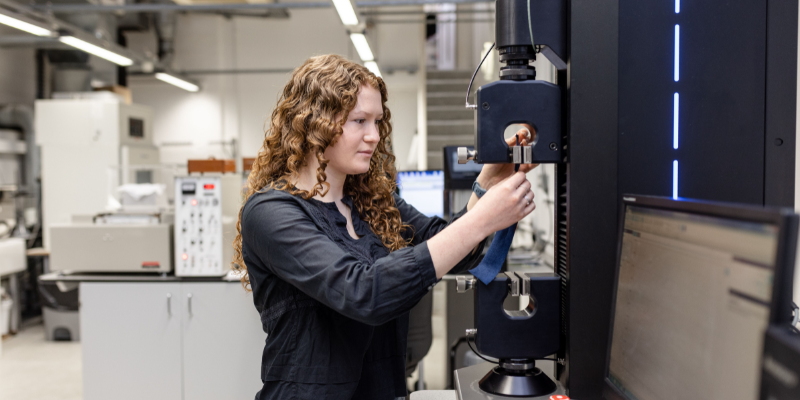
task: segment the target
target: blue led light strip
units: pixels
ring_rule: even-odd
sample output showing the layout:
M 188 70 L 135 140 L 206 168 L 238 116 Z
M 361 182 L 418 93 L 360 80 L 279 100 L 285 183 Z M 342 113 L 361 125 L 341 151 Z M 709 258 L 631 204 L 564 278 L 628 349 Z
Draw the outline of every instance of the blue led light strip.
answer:
M 673 164 L 673 199 L 677 199 L 678 197 L 678 161 L 674 159 Z
M 680 78 L 680 69 L 679 65 L 680 55 L 680 26 L 677 24 L 675 25 L 674 38 L 674 81 L 678 82 Z
M 673 104 L 673 148 L 677 150 L 679 145 L 679 94 L 676 92 L 674 93 Z
M 675 90 L 673 97 L 673 149 L 677 150 L 679 146 L 679 110 L 680 98 L 679 93 Z M 675 24 L 674 29 L 674 73 L 673 78 L 676 83 L 680 81 L 680 28 L 679 24 Z M 672 192 L 674 200 L 678 198 L 678 161 L 676 158 L 673 162 L 673 169 L 672 173 L 673 177 L 672 186 Z M 680 0 L 675 0 L 675 14 L 680 14 Z

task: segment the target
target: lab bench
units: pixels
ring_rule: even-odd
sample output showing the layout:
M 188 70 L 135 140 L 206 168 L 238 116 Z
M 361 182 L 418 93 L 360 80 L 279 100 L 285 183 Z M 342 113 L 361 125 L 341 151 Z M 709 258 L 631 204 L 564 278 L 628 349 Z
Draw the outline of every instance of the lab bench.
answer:
M 83 365 L 83 394 L 85 400 L 116 399 L 195 399 L 252 398 L 261 387 L 260 372 L 261 357 L 266 336 L 252 301 L 252 293 L 245 291 L 238 280 L 221 278 L 192 278 L 156 275 L 72 275 L 54 273 L 41 276 L 42 282 L 54 281 L 64 285 L 79 284 L 81 341 Z

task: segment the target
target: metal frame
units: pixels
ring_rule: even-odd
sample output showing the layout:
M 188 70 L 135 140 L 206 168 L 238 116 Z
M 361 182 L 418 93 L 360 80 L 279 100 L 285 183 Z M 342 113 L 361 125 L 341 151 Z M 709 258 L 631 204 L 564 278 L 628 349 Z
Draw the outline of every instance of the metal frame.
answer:
M 557 182 L 556 227 L 558 234 L 556 243 L 557 271 L 564 281 L 562 309 L 565 321 L 565 345 L 558 356 L 567 362 L 558 368 L 558 378 L 569 390 L 569 397 L 585 399 L 599 398 L 602 392 L 606 356 L 607 332 L 605 328 L 610 316 L 611 292 L 615 254 L 615 237 L 617 205 L 618 101 L 618 0 L 573 0 L 568 3 L 568 71 L 559 75 L 559 84 L 567 87 L 566 129 L 568 140 L 564 142 L 568 164 L 558 166 Z
M 799 217 L 791 209 L 772 207 L 761 208 L 756 206 L 685 199 L 674 200 L 669 198 L 661 197 L 630 195 L 622 195 L 618 213 L 619 217 L 617 233 L 617 251 L 612 295 L 611 312 L 609 321 L 603 384 L 603 397 L 609 400 L 631 400 L 617 389 L 608 378 L 610 362 L 610 349 L 612 340 L 619 272 L 619 266 L 621 258 L 625 210 L 628 205 L 633 206 L 705 215 L 715 217 L 737 219 L 743 221 L 772 224 L 779 227 L 774 274 L 774 283 L 769 323 L 788 323 L 791 319 L 791 304 L 794 269 L 797 247 Z
M 796 134 L 797 68 L 798 0 L 769 0 L 767 4 L 766 85 L 764 180 L 764 205 L 794 207 L 795 187 Z

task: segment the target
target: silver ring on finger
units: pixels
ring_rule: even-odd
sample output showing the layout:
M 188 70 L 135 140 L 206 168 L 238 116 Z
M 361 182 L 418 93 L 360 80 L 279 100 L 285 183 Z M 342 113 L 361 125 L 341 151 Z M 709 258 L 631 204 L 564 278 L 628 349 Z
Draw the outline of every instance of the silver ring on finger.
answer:
M 530 205 L 531 201 L 531 199 L 530 199 L 526 196 L 524 197 L 526 201 L 526 206 L 529 205 Z

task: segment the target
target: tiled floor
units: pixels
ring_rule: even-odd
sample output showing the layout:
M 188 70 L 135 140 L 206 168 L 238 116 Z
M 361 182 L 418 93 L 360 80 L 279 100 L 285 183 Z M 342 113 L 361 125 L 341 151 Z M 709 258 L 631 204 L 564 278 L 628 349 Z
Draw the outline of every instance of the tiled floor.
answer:
M 82 390 L 81 350 L 79 342 L 49 342 L 45 340 L 43 324 L 23 328 L 17 335 L 8 337 L 2 342 L 2 354 L 0 358 L 0 399 L 27 400 L 82 400 Z

